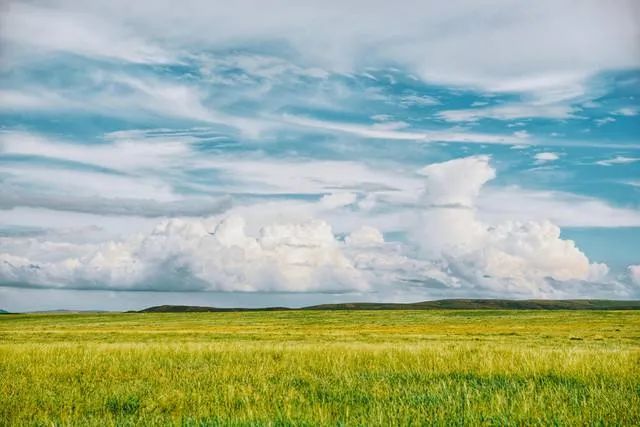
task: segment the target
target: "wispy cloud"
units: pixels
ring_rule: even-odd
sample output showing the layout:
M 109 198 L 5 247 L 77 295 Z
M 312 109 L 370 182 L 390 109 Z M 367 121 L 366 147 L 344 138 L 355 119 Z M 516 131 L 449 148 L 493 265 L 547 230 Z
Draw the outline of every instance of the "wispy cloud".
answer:
M 640 161 L 640 158 L 623 156 L 618 155 L 610 159 L 600 160 L 595 163 L 602 166 L 608 166 L 628 164 Z
M 527 134 L 510 134 L 506 135 L 469 132 L 455 129 L 439 131 L 414 130 L 416 131 L 386 129 L 378 125 L 366 125 L 340 122 L 332 122 L 290 115 L 286 115 L 282 118 L 286 123 L 306 127 L 328 131 L 342 132 L 355 135 L 366 138 L 431 142 L 450 142 L 473 143 L 506 144 L 522 143 L 526 142 Z

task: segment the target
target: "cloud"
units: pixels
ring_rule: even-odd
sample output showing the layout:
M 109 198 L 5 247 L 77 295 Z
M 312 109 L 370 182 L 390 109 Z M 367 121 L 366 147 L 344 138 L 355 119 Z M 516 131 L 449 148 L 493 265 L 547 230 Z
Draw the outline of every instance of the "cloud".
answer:
M 367 285 L 361 281 L 356 270 L 342 252 L 328 224 L 321 221 L 313 221 L 300 224 L 275 224 L 262 228 L 258 237 L 247 236 L 243 218 L 232 217 L 213 225 L 206 221 L 173 219 L 160 223 L 150 234 L 133 236 L 122 242 L 111 241 L 96 245 L 63 245 L 50 242 L 33 242 L 28 249 L 30 258 L 3 253 L 0 257 L 0 276 L 3 283 L 27 283 L 37 286 L 86 289 L 153 290 L 271 291 L 305 292 L 310 291 L 340 291 L 364 289 Z
M 350 205 L 336 213 L 332 225 L 343 231 L 343 224 L 353 224 L 367 217 L 386 231 L 395 231 L 406 226 L 406 219 L 419 201 L 423 181 L 413 168 L 381 161 L 356 160 L 324 160 L 288 155 L 276 159 L 259 151 L 245 151 L 242 157 L 214 151 L 203 154 L 199 149 L 203 142 L 211 145 L 211 129 L 202 129 L 129 131 L 108 134 L 97 143 L 87 144 L 21 132 L 0 132 L 0 154 L 28 156 L 41 160 L 29 162 L 7 160 L 3 168 L 3 188 L 7 194 L 3 201 L 5 209 L 25 206 L 119 215 L 211 215 L 221 195 L 229 194 L 239 215 L 252 215 L 256 209 L 268 210 L 275 200 L 279 201 L 273 212 L 280 214 L 304 211 L 307 216 L 319 215 L 319 206 L 313 206 L 315 200 L 326 196 L 324 209 Z M 480 217 L 492 223 L 511 218 L 534 220 L 549 219 L 562 226 L 596 226 L 600 227 L 633 226 L 640 224 L 640 214 L 633 209 L 612 206 L 598 199 L 562 192 L 486 186 L 476 202 Z M 196 171 L 206 177 L 196 179 L 184 171 Z M 283 197 L 307 195 L 307 201 L 299 197 L 285 203 Z M 18 216 L 7 219 L 10 224 L 19 222 Z
M 211 198 L 196 197 L 186 198 L 170 201 L 159 201 L 155 200 L 96 196 L 92 197 L 84 197 L 65 194 L 44 194 L 34 193 L 28 194 L 15 188 L 0 189 L 0 209 L 12 209 L 18 207 L 26 207 L 50 209 L 50 210 L 95 213 L 102 215 L 115 215 L 149 217 L 200 216 L 207 216 L 217 214 L 228 210 L 231 206 L 231 199 L 227 197 Z
M 487 222 L 494 224 L 514 218 L 526 221 L 538 221 L 549 220 L 560 226 L 567 227 L 633 227 L 640 226 L 640 211 L 631 208 L 614 206 L 595 198 L 557 191 L 545 191 L 525 189 L 512 186 L 511 187 L 485 188 L 477 201 L 478 215 Z
M 184 158 L 191 153 L 189 145 L 195 139 L 187 137 L 157 137 L 152 139 L 130 138 L 111 138 L 107 143 L 95 144 L 75 143 L 32 133 L 14 131 L 0 132 L 0 153 L 8 155 L 39 156 L 71 162 L 76 162 L 124 172 L 150 168 L 167 168 L 178 159 Z
M 0 91 L 0 95 L 5 95 L 0 104 L 0 110 L 9 111 L 25 111 L 30 112 L 99 114 L 107 117 L 146 122 L 157 122 L 158 118 L 171 118 L 192 124 L 216 126 L 239 134 L 248 138 L 254 138 L 271 126 L 267 121 L 255 118 L 227 114 L 205 102 L 207 92 L 202 86 L 202 82 L 194 83 L 155 74 L 142 75 L 120 71 L 113 71 L 108 67 L 97 67 L 92 64 L 80 64 L 88 70 L 79 77 L 72 74 L 63 86 L 59 81 L 43 79 L 37 83 L 19 80 L 12 83 L 18 88 Z
M 25 132 L 2 132 L 0 136 L 0 154 L 7 158 L 27 156 L 31 161 L 7 161 L 3 167 L 2 186 L 0 190 L 0 209 L 10 209 L 24 207 L 114 215 L 153 217 L 164 216 L 200 216 L 218 213 L 230 207 L 231 201 L 229 197 L 213 197 L 207 194 L 182 194 L 174 188 L 179 185 L 188 186 L 181 182 L 181 167 L 188 165 L 196 154 L 191 145 L 195 140 L 192 136 L 159 136 L 151 138 L 134 137 L 134 135 L 108 135 L 106 140 L 92 145 L 55 139 Z
M 549 296 L 559 293 L 547 279 L 558 281 L 585 280 L 591 278 L 594 270 L 602 271 L 602 266 L 591 267 L 588 258 L 571 241 L 560 238 L 560 228 L 548 221 L 536 222 L 507 221 L 491 227 L 477 219 L 474 209 L 475 201 L 481 187 L 495 177 L 495 172 L 489 164 L 489 158 L 485 156 L 474 156 L 431 165 L 421 171 L 427 178 L 425 194 L 425 210 L 422 216 L 422 230 L 417 234 L 422 251 L 430 257 L 441 257 L 447 260 L 449 267 L 467 282 L 478 286 L 510 293 L 527 293 L 540 296 Z
M 379 229 L 362 223 L 350 230 L 343 239 L 336 235 L 327 221 L 312 218 L 299 221 L 272 220 L 265 224 L 248 226 L 244 218 L 236 215 L 198 219 L 174 219 L 162 221 L 150 231 L 134 233 L 122 239 L 97 242 L 72 242 L 63 235 L 22 236 L 0 237 L 0 283 L 5 285 L 83 289 L 255 292 L 373 292 L 388 289 L 407 290 L 406 286 L 445 289 L 466 289 L 467 294 L 496 295 L 518 297 L 557 297 L 589 293 L 588 282 L 608 283 L 608 266 L 592 262 L 569 240 L 561 239 L 559 227 L 548 221 L 506 221 L 493 225 L 486 224 L 476 216 L 475 208 L 480 189 L 496 176 L 488 156 L 473 156 L 429 165 L 421 170 L 425 182 L 418 220 L 412 223 L 411 241 L 387 242 Z M 348 197 L 333 206 L 341 206 L 356 199 L 347 192 Z M 613 283 L 610 292 L 627 292 L 618 284 Z M 317 205 L 327 205 L 321 199 Z
M 605 117 L 603 118 L 594 120 L 594 121 L 598 127 L 602 126 L 608 123 L 611 123 L 616 122 L 616 119 L 612 117 Z
M 351 232 L 345 239 L 347 245 L 352 246 L 358 247 L 365 246 L 375 246 L 380 245 L 384 243 L 384 238 L 381 232 L 375 228 L 368 226 L 363 226 Z
M 445 130 L 395 130 L 397 127 L 386 128 L 377 124 L 371 126 L 360 124 L 327 121 L 289 115 L 284 115 L 283 119 L 285 123 L 304 127 L 350 134 L 365 138 L 430 142 L 449 142 L 472 143 L 505 144 L 524 143 L 529 134 L 494 134 L 474 132 L 468 132 L 455 129 Z
M 628 272 L 631 283 L 640 286 L 640 265 L 632 265 L 628 266 Z
M 551 152 L 542 152 L 540 153 L 536 153 L 534 156 L 535 161 L 536 159 L 536 163 L 540 164 L 557 160 L 559 159 L 559 155 L 557 153 Z
M 174 191 L 170 183 L 154 176 L 143 177 L 99 171 L 76 169 L 68 169 L 57 167 L 44 167 L 37 165 L 17 165 L 3 167 L 3 186 L 5 191 L 13 193 L 7 204 L 19 205 L 22 196 L 32 204 L 39 199 L 44 202 L 47 198 L 49 203 L 56 199 L 61 200 L 68 195 L 71 202 L 87 197 L 122 199 L 154 200 L 158 202 L 172 202 L 180 199 L 179 195 Z
M 412 94 L 414 95 L 405 95 L 400 98 L 400 104 L 407 107 L 412 106 L 432 106 L 441 104 L 441 102 L 435 97 L 427 95 L 418 95 Z
M 405 2 L 399 6 L 380 1 L 360 1 L 348 7 L 337 1 L 328 1 L 320 8 L 308 8 L 287 0 L 272 0 L 260 5 L 274 13 L 262 14 L 245 13 L 255 8 L 255 0 L 246 0 L 227 5 L 212 4 L 199 0 L 188 1 L 179 8 L 145 1 L 133 4 L 121 1 L 82 3 L 60 0 L 46 2 L 42 5 L 10 3 L 3 21 L 3 36 L 17 43 L 93 56 L 136 62 L 162 62 L 188 53 L 196 47 L 207 50 L 259 40 L 270 42 L 283 41 L 307 62 L 328 70 L 349 72 L 361 64 L 393 63 L 404 67 L 425 80 L 444 84 L 472 86 L 488 90 L 517 91 L 555 91 L 572 83 L 579 84 L 588 76 L 602 70 L 630 68 L 638 65 L 637 3 L 630 1 L 620 1 L 613 5 L 591 0 L 577 9 L 572 4 L 543 1 L 524 5 L 505 0 L 493 1 L 491 7 L 467 2 L 446 3 L 431 1 L 421 3 Z M 358 10 L 358 20 L 342 19 L 354 10 Z M 32 28 L 50 27 L 45 37 Z M 545 22 L 544 31 L 540 31 L 540 22 Z
M 624 107 L 614 111 L 613 114 L 624 116 L 634 116 L 638 115 L 638 109 L 635 107 Z
M 484 119 L 492 119 L 505 121 L 529 118 L 565 119 L 573 117 L 574 108 L 565 104 L 534 104 L 522 102 L 495 106 L 471 109 L 445 110 L 438 112 L 437 116 L 449 122 L 473 122 Z
M 5 111 L 22 111 L 45 110 L 63 106 L 69 101 L 59 94 L 43 88 L 34 89 L 28 90 L 24 90 L 0 89 L 0 110 Z
M 623 156 L 618 155 L 613 158 L 604 160 L 601 160 L 594 163 L 603 166 L 611 166 L 621 164 L 628 164 L 640 161 L 640 158 L 631 157 Z
M 164 64 L 177 61 L 173 54 L 140 37 L 134 32 L 126 30 L 110 17 L 66 9 L 60 9 L 60 5 L 46 6 L 11 1 L 3 12 L 1 36 L 4 42 L 14 42 L 22 52 L 18 55 L 24 57 L 29 51 L 32 55 L 37 52 L 44 55 L 48 52 L 61 52 L 135 63 Z M 41 28 L 47 28 L 47 36 L 42 35 Z
M 314 67 L 302 67 L 280 57 L 262 54 L 246 53 L 232 53 L 228 55 L 217 55 L 212 57 L 204 54 L 197 55 L 197 59 L 200 63 L 200 71 L 204 74 L 204 78 L 211 81 L 231 85 L 257 83 L 261 81 L 268 81 L 272 83 L 276 81 L 283 81 L 291 83 L 292 78 L 308 78 L 316 80 L 323 80 L 331 76 L 328 72 L 320 68 Z
M 341 192 L 339 193 L 333 193 L 323 196 L 320 201 L 321 205 L 329 209 L 333 209 L 342 207 L 350 205 L 356 202 L 358 196 L 354 193 L 348 192 Z
M 432 207 L 454 207 L 471 208 L 481 189 L 487 182 L 495 178 L 495 171 L 489 164 L 489 156 L 475 156 L 429 165 L 420 170 L 419 173 L 427 178 L 424 194 L 424 198 Z M 465 170 L 464 174 L 460 173 Z

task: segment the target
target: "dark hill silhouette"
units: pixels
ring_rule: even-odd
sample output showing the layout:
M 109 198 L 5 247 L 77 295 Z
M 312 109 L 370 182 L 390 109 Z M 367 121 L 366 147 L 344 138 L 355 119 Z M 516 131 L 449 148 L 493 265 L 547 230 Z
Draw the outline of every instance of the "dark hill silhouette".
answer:
M 225 312 L 258 311 L 314 310 L 422 310 L 445 309 L 488 309 L 501 310 L 505 309 L 524 310 L 640 310 L 640 301 L 580 299 L 572 300 L 517 300 L 495 299 L 444 299 L 446 300 L 426 301 L 411 303 L 345 303 L 316 305 L 299 308 L 277 307 L 253 308 L 227 308 L 200 306 L 168 305 L 154 306 L 139 311 L 142 312 Z

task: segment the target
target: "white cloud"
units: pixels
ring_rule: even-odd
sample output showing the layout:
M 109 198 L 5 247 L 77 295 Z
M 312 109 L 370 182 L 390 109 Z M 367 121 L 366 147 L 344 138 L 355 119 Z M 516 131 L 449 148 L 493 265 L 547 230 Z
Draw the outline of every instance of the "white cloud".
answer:
M 470 109 L 446 110 L 438 112 L 437 116 L 449 122 L 474 122 L 483 119 L 510 120 L 514 120 L 526 118 L 532 118 L 565 119 L 573 116 L 574 109 L 570 106 L 566 104 L 544 104 L 526 103 L 514 103 L 488 107 Z
M 26 56 L 26 52 L 34 53 L 40 51 L 62 52 L 137 63 L 164 63 L 175 62 L 176 58 L 165 50 L 141 38 L 134 32 L 125 30 L 111 17 L 90 13 L 77 12 L 68 9 L 62 10 L 58 7 L 44 7 L 12 1 L 3 12 L 1 36 L 4 41 L 14 42 L 24 51 L 19 55 Z M 46 35 L 41 29 L 47 28 Z
M 598 127 L 602 126 L 608 123 L 611 123 L 616 122 L 616 119 L 612 117 L 605 117 L 603 118 L 602 118 L 594 120 L 594 121 Z
M 530 190 L 517 187 L 485 188 L 477 202 L 478 214 L 484 221 L 494 224 L 514 218 L 524 221 L 540 221 L 549 220 L 560 226 L 573 227 L 631 227 L 640 226 L 640 210 L 629 208 L 612 206 L 601 200 L 594 198 L 556 191 L 548 191 Z
M 447 260 L 450 268 L 467 281 L 490 289 L 513 293 L 527 293 L 540 296 L 549 296 L 558 292 L 547 279 L 564 281 L 589 279 L 595 270 L 602 272 L 603 266 L 591 267 L 588 259 L 571 241 L 560 239 L 560 228 L 549 222 L 528 222 L 508 221 L 491 227 L 477 219 L 474 209 L 474 204 L 481 187 L 496 175 L 486 156 L 475 156 L 432 165 L 422 170 L 427 178 L 425 197 L 426 210 L 423 214 L 422 228 L 419 243 L 426 254 L 430 257 L 440 256 Z M 452 196 L 441 197 L 449 193 L 450 186 Z
M 489 166 L 489 156 L 478 156 L 452 160 L 427 166 L 418 172 L 427 178 L 424 194 L 426 199 L 431 206 L 442 207 L 451 206 L 471 208 L 484 184 L 495 177 L 495 170 Z
M 189 145 L 195 139 L 187 137 L 157 137 L 152 140 L 125 138 L 120 138 L 101 144 L 87 144 L 73 143 L 62 140 L 56 140 L 36 134 L 23 132 L 0 132 L 0 152 L 4 154 L 38 156 L 67 161 L 78 162 L 90 165 L 98 166 L 120 171 L 136 171 L 147 168 L 167 168 L 177 160 L 187 157 L 191 152 Z
M 0 95 L 8 95 L 0 103 L 0 110 L 4 110 L 95 113 L 111 117 L 130 119 L 141 119 L 174 118 L 202 124 L 215 125 L 224 129 L 231 129 L 246 137 L 255 138 L 272 125 L 264 119 L 230 115 L 204 104 L 205 92 L 200 85 L 170 79 L 147 76 L 143 77 L 108 71 L 104 68 L 97 72 L 92 72 L 90 67 L 81 80 L 72 82 L 73 91 L 68 88 L 43 87 L 29 83 L 17 89 L 0 91 Z
M 595 162 L 596 164 L 604 166 L 611 166 L 621 164 L 626 164 L 633 163 L 639 161 L 640 161 L 640 158 L 631 157 L 623 156 L 618 155 L 613 158 L 610 159 L 602 160 Z
M 133 134 L 109 135 L 105 141 L 92 144 L 84 144 L 48 138 L 40 135 L 21 132 L 0 132 L 0 155 L 38 156 L 54 163 L 10 162 L 3 167 L 3 187 L 0 191 L 0 209 L 9 209 L 17 207 L 29 207 L 113 215 L 165 216 L 180 215 L 211 215 L 230 206 L 229 197 L 213 197 L 206 195 L 184 195 L 174 189 L 175 180 L 184 187 L 189 184 L 180 182 L 181 168 L 189 165 L 195 155 L 191 145 L 195 138 L 188 135 L 162 135 L 151 138 L 137 137 Z
M 536 161 L 536 163 L 540 163 L 538 164 L 554 161 L 559 159 L 559 155 L 557 153 L 551 152 L 542 152 L 534 154 L 534 158 Z
M 400 104 L 406 106 L 431 106 L 438 105 L 441 103 L 436 97 L 425 95 L 417 95 L 407 95 L 400 97 Z
M 465 293 L 519 297 L 558 297 L 576 294 L 572 283 L 594 281 L 607 283 L 608 268 L 605 264 L 591 263 L 572 241 L 561 239 L 559 227 L 548 221 L 504 221 L 490 226 L 478 218 L 475 209 L 482 187 L 496 175 L 488 156 L 475 156 L 430 165 L 420 170 L 426 179 L 418 221 L 411 223 L 412 236 L 420 251 L 416 252 L 410 243 L 386 242 L 379 229 L 362 223 L 353 226 L 343 241 L 336 236 L 327 221 L 314 219 L 293 221 L 271 218 L 262 209 L 253 217 L 263 221 L 247 226 L 243 218 L 236 215 L 203 219 L 175 219 L 162 222 L 150 231 L 131 233 L 125 238 L 100 242 L 73 241 L 65 234 L 0 238 L 0 281 L 10 285 L 88 289 L 149 290 L 203 290 L 251 292 L 367 292 L 393 288 L 404 289 L 402 284 L 449 289 L 466 289 Z M 322 213 L 326 201 L 320 201 L 314 213 Z M 590 292 L 587 287 L 579 292 Z
M 375 228 L 368 226 L 362 226 L 349 234 L 345 239 L 346 243 L 350 246 L 373 246 L 380 245 L 384 243 L 384 239 L 382 233 Z
M 192 0 L 178 6 L 147 1 L 125 2 L 121 0 L 84 2 L 58 0 L 35 6 L 11 2 L 4 16 L 2 37 L 16 43 L 92 56 L 136 62 L 164 62 L 196 48 L 213 49 L 257 40 L 274 41 L 284 40 L 308 62 L 323 69 L 349 73 L 359 64 L 371 65 L 394 63 L 404 67 L 426 80 L 443 84 L 471 86 L 486 90 L 552 92 L 583 83 L 590 76 L 602 70 L 638 67 L 638 5 L 633 1 L 619 1 L 614 4 L 591 0 L 577 8 L 571 2 L 539 1 L 529 5 L 507 0 L 495 0 L 489 5 L 470 2 L 443 3 L 438 1 L 408 2 L 393 5 L 380 1 L 359 1 L 346 7 L 341 1 L 326 1 L 321 8 L 311 8 L 289 0 L 262 1 L 259 6 L 273 13 L 246 13 L 256 9 L 256 0 L 247 0 L 226 4 Z M 343 19 L 355 10 L 359 19 Z M 37 30 L 48 27 L 46 35 Z
M 380 122 L 390 121 L 393 117 L 393 116 L 386 114 L 377 114 L 370 117 L 370 118 L 375 121 Z
M 32 285 L 76 288 L 160 290 L 277 291 L 297 292 L 361 290 L 368 287 L 343 253 L 328 224 L 321 221 L 313 221 L 300 224 L 275 224 L 262 228 L 258 237 L 247 236 L 242 218 L 232 217 L 217 224 L 199 220 L 170 220 L 159 224 L 150 234 L 133 236 L 122 242 L 107 242 L 95 245 L 72 245 L 41 241 L 30 242 L 23 257 L 4 252 L 0 256 L 0 276 L 3 283 L 27 283 Z M 9 248 L 17 243 L 5 238 L 3 248 Z
M 640 265 L 632 265 L 628 266 L 628 271 L 629 277 L 632 283 L 636 285 L 640 286 Z
M 292 77 L 301 77 L 317 79 L 326 79 L 329 75 L 328 71 L 318 68 L 297 66 L 291 62 L 279 57 L 258 54 L 242 53 L 233 53 L 225 56 L 219 55 L 212 57 L 203 54 L 196 56 L 201 64 L 201 70 L 207 78 L 228 84 L 245 83 L 249 81 L 262 79 L 272 81 Z
M 333 209 L 347 206 L 352 204 L 356 202 L 358 196 L 354 193 L 348 192 L 340 192 L 338 193 L 333 193 L 323 196 L 320 201 L 321 205 L 329 209 Z
M 49 109 L 55 108 L 64 105 L 68 100 L 56 93 L 42 88 L 29 90 L 21 90 L 4 89 L 0 90 L 0 110 L 14 110 L 25 111 Z
M 507 144 L 522 143 L 528 136 L 528 134 L 516 134 L 510 135 L 473 132 L 468 132 L 455 129 L 439 131 L 414 130 L 416 131 L 387 129 L 378 124 L 370 126 L 358 124 L 326 121 L 289 115 L 284 115 L 283 121 L 288 124 L 324 130 L 325 131 L 332 131 L 356 135 L 360 137 L 376 139 L 400 140 L 432 142 L 488 143 L 493 144 Z
M 70 199 L 72 203 L 74 197 L 89 197 L 93 196 L 126 199 L 150 199 L 160 202 L 171 202 L 181 199 L 173 190 L 170 184 L 156 177 L 149 177 L 143 178 L 117 174 L 72 169 L 50 168 L 28 165 L 4 166 L 3 171 L 7 175 L 3 181 L 6 191 L 13 191 L 15 197 L 19 200 L 20 196 L 39 195 L 55 197 L 62 197 L 66 194 L 72 194 Z
M 634 116 L 638 115 L 638 109 L 635 107 L 623 107 L 613 112 L 614 114 L 624 116 Z
M 274 215 L 282 215 L 289 211 L 310 217 L 321 214 L 313 202 L 297 201 L 279 202 L 271 208 L 263 199 L 259 207 L 249 208 L 261 200 L 236 200 L 237 197 L 258 195 L 267 196 L 293 194 L 326 195 L 326 206 L 353 205 L 332 214 L 332 225 L 342 232 L 345 226 L 362 220 L 367 216 L 386 232 L 404 229 L 419 197 L 423 183 L 413 168 L 401 167 L 394 163 L 354 161 L 316 160 L 307 158 L 287 157 L 275 160 L 260 153 L 248 153 L 241 157 L 210 153 L 204 157 L 194 148 L 199 139 L 198 130 L 189 129 L 182 131 L 122 132 L 106 136 L 104 143 L 86 144 L 55 140 L 37 135 L 11 132 L 0 133 L 0 153 L 39 156 L 89 165 L 93 168 L 65 169 L 40 165 L 10 163 L 3 167 L 5 191 L 11 193 L 4 200 L 4 208 L 27 206 L 121 215 L 140 214 L 146 206 L 153 215 L 176 213 L 180 215 L 211 214 L 214 205 L 219 205 L 219 194 L 235 194 L 233 210 L 246 217 L 258 209 L 273 210 Z M 597 199 L 552 191 L 535 191 L 513 187 L 490 187 L 483 188 L 477 203 L 479 217 L 493 223 L 512 218 L 535 221 L 549 219 L 562 226 L 596 226 L 600 227 L 635 226 L 640 224 L 640 212 L 629 208 L 615 207 Z M 198 170 L 225 177 L 222 182 L 195 182 L 183 175 L 183 170 Z M 188 197 L 175 190 L 176 185 L 201 194 Z M 9 224 L 18 222 L 17 216 L 5 218 Z
M 96 213 L 106 217 L 110 215 L 150 217 L 199 216 L 208 216 L 227 210 L 231 205 L 231 199 L 227 197 L 181 197 L 174 200 L 155 200 L 147 198 L 114 197 L 114 193 L 109 193 L 109 197 L 97 195 L 93 196 L 89 195 L 81 196 L 73 194 L 60 194 L 60 192 L 37 192 L 14 184 L 5 179 L 5 189 L 0 190 L 0 210 L 30 207 L 72 212 Z M 80 189 L 72 185 L 64 185 L 68 189 L 74 189 L 78 194 L 86 190 L 86 186 Z M 163 196 L 149 191 L 149 196 Z M 133 196 L 136 192 L 129 191 L 126 195 Z M 70 175 L 75 179 L 79 175 Z M 88 176 L 89 180 L 95 176 Z
M 234 179 L 232 183 L 224 185 L 225 191 L 242 193 L 247 192 L 261 194 L 283 194 L 287 193 L 308 194 L 335 192 L 339 189 L 348 192 L 363 191 L 401 192 L 416 191 L 420 188 L 420 181 L 413 176 L 398 169 L 376 167 L 363 162 L 343 160 L 316 160 L 304 158 L 285 158 L 279 159 L 267 158 L 261 155 L 247 155 L 242 158 L 237 156 L 221 155 L 195 161 L 194 165 L 204 168 L 211 168 L 226 174 Z

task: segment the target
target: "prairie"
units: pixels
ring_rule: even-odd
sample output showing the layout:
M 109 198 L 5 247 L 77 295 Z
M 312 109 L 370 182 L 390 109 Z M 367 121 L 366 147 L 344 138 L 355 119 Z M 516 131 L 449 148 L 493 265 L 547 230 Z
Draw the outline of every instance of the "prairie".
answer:
M 305 425 L 640 425 L 640 311 L 436 310 L 351 311 L 347 310 L 197 313 L 8 314 L 0 316 L 0 425 L 181 425 L 186 426 Z

